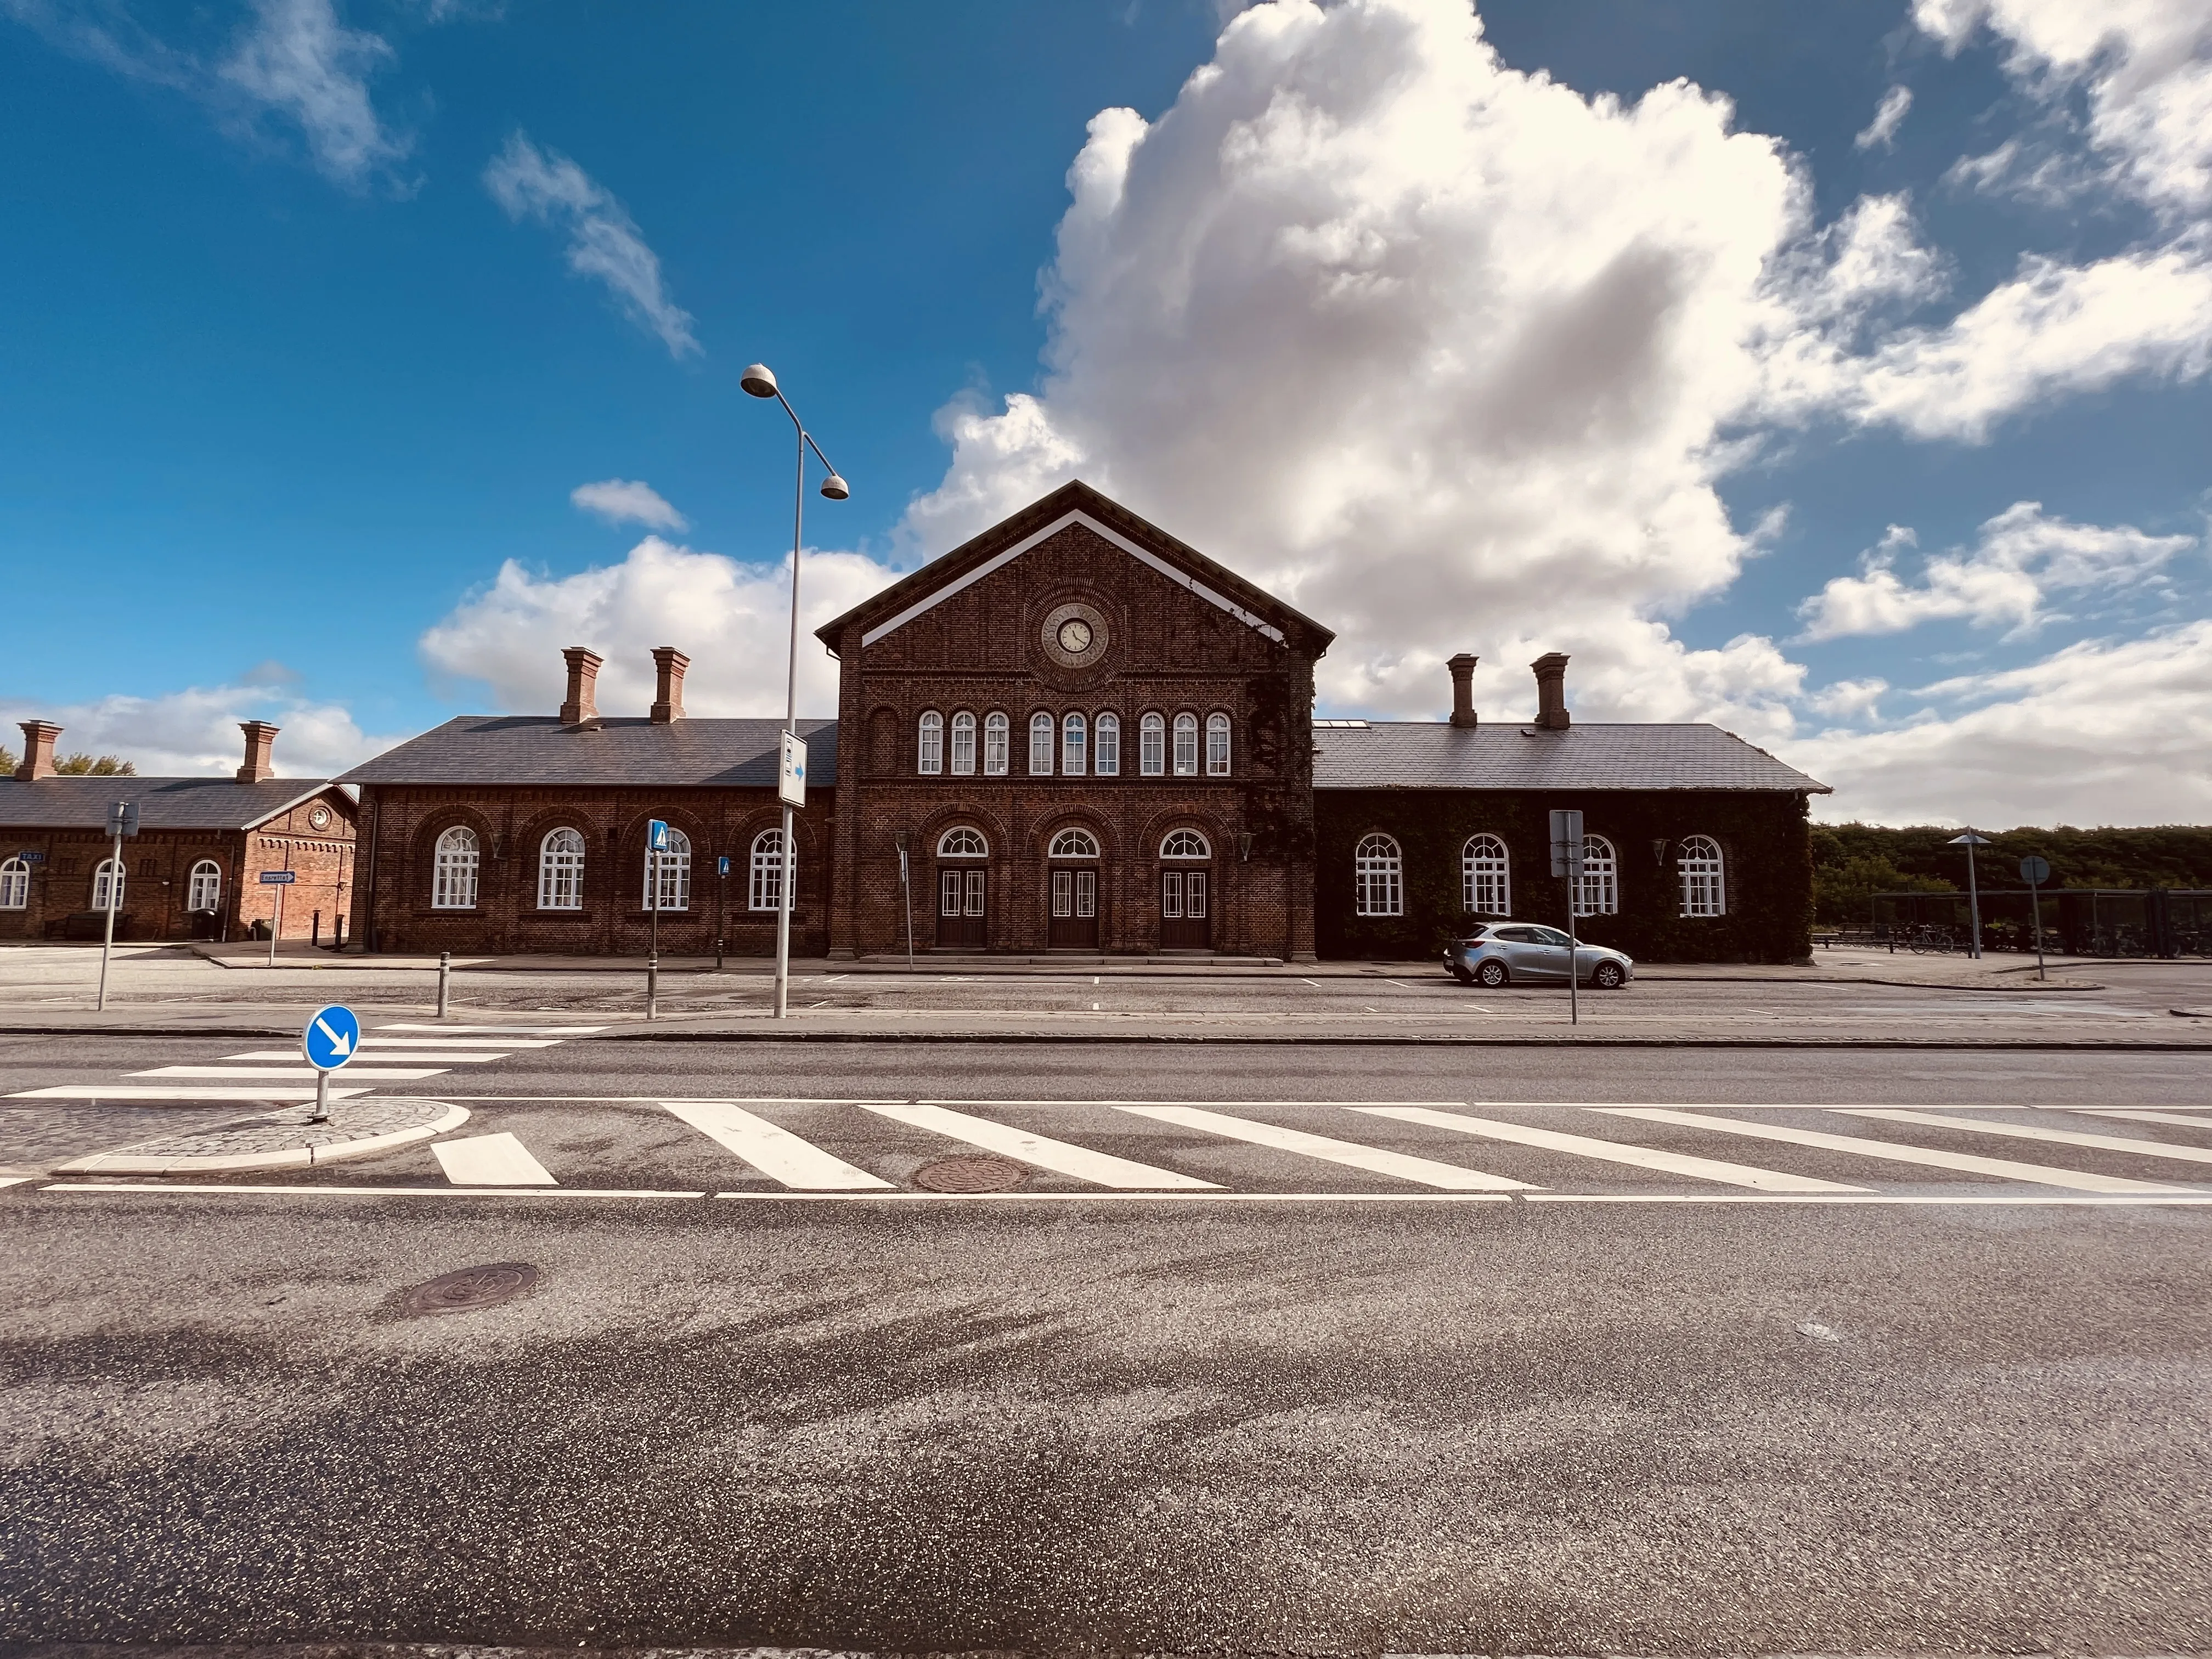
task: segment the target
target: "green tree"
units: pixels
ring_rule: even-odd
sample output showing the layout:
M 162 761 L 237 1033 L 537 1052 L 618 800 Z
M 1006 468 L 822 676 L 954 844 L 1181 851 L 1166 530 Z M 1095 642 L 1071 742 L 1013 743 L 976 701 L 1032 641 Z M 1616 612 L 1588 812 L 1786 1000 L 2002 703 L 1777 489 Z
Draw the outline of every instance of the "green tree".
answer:
M 61 757 L 55 763 L 57 775 L 136 775 L 135 764 L 111 754 L 94 757 L 88 754 L 79 753 Z
M 20 764 L 19 757 L 13 751 L 3 745 L 0 745 L 0 774 L 11 775 L 17 769 Z
M 1954 884 L 1939 878 L 1904 873 L 1885 857 L 1863 854 L 1844 858 L 1840 863 L 1816 864 L 1814 872 L 1814 898 L 1815 922 L 1826 926 L 1863 927 L 1871 923 L 1874 895 L 1881 892 L 1937 892 L 1955 890 Z

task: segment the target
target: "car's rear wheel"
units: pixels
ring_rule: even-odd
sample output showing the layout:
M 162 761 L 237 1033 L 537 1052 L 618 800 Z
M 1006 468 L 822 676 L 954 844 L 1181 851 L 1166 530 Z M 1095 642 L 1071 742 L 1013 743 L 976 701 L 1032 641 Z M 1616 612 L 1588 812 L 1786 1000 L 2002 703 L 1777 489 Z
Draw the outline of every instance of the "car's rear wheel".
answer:
M 1604 961 L 1597 964 L 1591 973 L 1591 983 L 1597 988 L 1609 990 L 1619 988 L 1625 983 L 1626 975 L 1619 963 Z
M 1478 969 L 1475 977 L 1483 987 L 1494 989 L 1506 986 L 1510 981 L 1510 975 L 1504 963 L 1492 960 L 1483 963 Z

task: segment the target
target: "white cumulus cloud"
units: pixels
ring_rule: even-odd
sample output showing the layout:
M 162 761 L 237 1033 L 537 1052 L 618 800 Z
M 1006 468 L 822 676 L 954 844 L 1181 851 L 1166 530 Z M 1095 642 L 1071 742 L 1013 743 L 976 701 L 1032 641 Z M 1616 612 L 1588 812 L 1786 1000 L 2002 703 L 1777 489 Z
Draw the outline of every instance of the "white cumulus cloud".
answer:
M 222 775 L 235 772 L 244 755 L 239 722 L 258 718 L 282 727 L 271 756 L 278 775 L 293 777 L 333 776 L 402 740 L 405 734 L 367 735 L 343 705 L 313 702 L 287 689 L 297 678 L 270 664 L 243 683 L 191 688 L 153 696 L 113 695 L 85 703 L 56 706 L 0 698 L 0 736 L 20 755 L 21 741 L 15 723 L 33 718 L 52 720 L 64 728 L 57 745 L 59 753 L 112 754 L 133 763 L 141 775 Z
M 689 527 L 685 516 L 643 481 L 610 479 L 577 486 L 570 494 L 572 504 L 613 523 L 635 522 L 650 528 L 681 532 Z
M 1885 92 L 1869 125 L 1854 137 L 1855 148 L 1863 150 L 1878 147 L 1886 149 L 1893 147 L 1895 135 L 1912 106 L 1913 95 L 1910 88 L 1902 85 L 1893 85 Z
M 674 358 L 699 352 L 690 316 L 668 295 L 658 258 L 620 202 L 569 158 L 535 145 L 526 134 L 517 131 L 484 170 L 484 185 L 512 219 L 529 219 L 559 228 L 568 238 L 567 260 L 572 270 L 603 283 L 624 314 L 661 340 Z

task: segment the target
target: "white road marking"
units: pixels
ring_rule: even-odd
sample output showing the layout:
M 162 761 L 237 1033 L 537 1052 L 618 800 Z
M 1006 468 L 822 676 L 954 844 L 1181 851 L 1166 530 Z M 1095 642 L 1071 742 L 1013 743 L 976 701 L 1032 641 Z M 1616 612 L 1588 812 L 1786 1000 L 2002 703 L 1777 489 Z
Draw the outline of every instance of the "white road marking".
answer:
M 0 1189 L 23 1183 L 37 1178 L 30 1176 L 0 1176 Z
M 2033 1140 L 2212 1164 L 2212 1150 L 2139 1139 L 1999 1123 L 1981 1120 L 1954 1118 L 1907 1109 L 1856 1108 L 1836 1109 L 1859 1116 Z
M 543 1187 L 557 1185 L 556 1179 L 511 1133 L 501 1133 L 433 1142 L 432 1150 L 449 1182 L 455 1185 Z
M 1740 1164 L 1426 1108 L 1383 1106 L 1352 1108 L 1356 1111 L 1700 1179 L 1776 1193 L 1838 1193 L 1866 1191 L 1863 1188 Z
M 1443 1189 L 1456 1191 L 1531 1190 L 1529 1184 L 1451 1164 L 1188 1106 L 1123 1104 L 1115 1109 L 1194 1129 Z
M 216 1194 L 449 1198 L 453 1197 L 503 1197 L 670 1199 L 702 1200 L 708 1195 L 702 1191 L 526 1187 L 401 1187 L 392 1186 L 238 1184 L 230 1183 L 87 1182 L 50 1184 L 40 1189 L 43 1192 L 204 1193 Z
M 317 1089 L 293 1085 L 277 1085 L 259 1088 L 106 1085 L 64 1085 L 21 1091 L 6 1097 L 107 1101 L 184 1101 L 230 1103 L 276 1103 L 313 1100 Z M 333 1087 L 329 1090 L 329 1098 L 336 1100 L 369 1092 L 368 1086 Z
M 890 1189 L 892 1183 L 842 1161 L 772 1121 L 731 1102 L 664 1100 L 659 1103 L 672 1115 L 708 1136 L 767 1176 L 800 1190 Z
M 933 1103 L 861 1103 L 863 1109 L 892 1120 L 938 1133 L 1000 1155 L 1105 1187 L 1118 1189 L 1213 1189 L 1216 1183 L 1037 1135 Z
M 388 1060 L 434 1060 L 443 1065 L 491 1062 L 509 1057 L 504 1053 L 459 1053 L 439 1052 L 434 1054 L 395 1053 L 387 1050 L 368 1055 L 365 1060 L 356 1063 L 379 1066 Z M 222 1056 L 225 1061 L 246 1061 L 271 1062 L 295 1061 L 299 1057 L 296 1050 L 273 1049 L 250 1051 Z
M 2191 1191 L 2188 1188 L 2064 1170 L 2050 1166 L 1938 1151 L 1904 1144 L 1741 1121 L 1716 1118 L 1669 1108 L 1592 1108 L 1607 1114 L 1778 1141 L 1898 1162 L 1955 1170 L 1998 1178 L 2096 1192 L 2177 1193 Z
M 209 1066 L 176 1065 L 131 1073 L 129 1076 L 143 1078 L 185 1077 L 216 1079 L 266 1079 L 274 1081 L 313 1080 L 318 1075 L 314 1068 L 305 1066 Z M 441 1074 L 445 1068 L 392 1068 L 356 1065 L 346 1067 L 341 1073 L 357 1082 L 416 1080 Z
M 1310 978 L 1304 978 L 1302 981 L 1316 988 L 1321 988 L 1320 982 Z
M 384 1050 L 431 1053 L 450 1050 L 478 1050 L 496 1048 L 506 1050 L 537 1049 L 561 1046 L 560 1039 L 500 1036 L 496 1042 L 489 1040 L 492 1034 L 482 1033 L 468 1037 L 396 1037 L 372 1036 L 363 1037 L 361 1047 Z
M 380 1025 L 374 1029 L 380 1031 L 403 1031 L 470 1035 L 501 1034 L 553 1038 L 592 1035 L 608 1028 L 605 1026 L 477 1025 L 431 1022 L 400 1022 Z
M 2069 1108 L 2064 1109 L 2105 1117 L 2118 1118 L 2128 1121 L 2178 1125 L 2194 1127 L 2212 1128 L 2212 1118 L 2189 1115 L 2179 1113 L 2146 1109 L 2129 1109 L 2108 1108 Z

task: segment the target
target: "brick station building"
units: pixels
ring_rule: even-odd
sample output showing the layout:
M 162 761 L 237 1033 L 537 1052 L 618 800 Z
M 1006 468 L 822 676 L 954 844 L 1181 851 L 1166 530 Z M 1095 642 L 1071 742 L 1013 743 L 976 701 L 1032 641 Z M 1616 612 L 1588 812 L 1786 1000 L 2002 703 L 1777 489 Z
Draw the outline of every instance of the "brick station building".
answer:
M 1710 725 L 1575 725 L 1565 699 L 1565 656 L 1539 659 L 1534 720 L 1484 724 L 1469 702 L 1473 656 L 1453 659 L 1453 714 L 1437 723 L 1313 720 L 1314 665 L 1333 640 L 1329 630 L 1085 485 L 1070 483 L 817 630 L 841 665 L 837 719 L 800 721 L 810 750 L 808 803 L 798 823 L 793 951 L 850 959 L 919 951 L 1127 955 L 1191 951 L 1299 961 L 1320 955 L 1428 956 L 1473 915 L 1563 922 L 1569 896 L 1548 872 L 1547 811 L 1583 809 L 1592 863 L 1580 896 L 1584 936 L 1649 957 L 1782 960 L 1806 954 L 1811 909 L 1806 799 L 1826 787 Z M 364 854 L 354 925 L 373 949 L 638 952 L 653 919 L 646 823 L 660 817 L 679 832 L 658 874 L 663 950 L 770 951 L 781 867 L 775 721 L 684 718 L 681 652 L 656 650 L 657 696 L 645 718 L 602 716 L 594 702 L 599 656 L 575 646 L 558 714 L 458 719 L 346 775 L 362 793 Z
M 100 938 L 104 933 L 115 845 L 106 831 L 111 804 L 129 801 L 138 807 L 140 833 L 122 842 L 122 888 L 116 896 L 116 938 L 129 940 L 265 938 L 276 915 L 277 886 L 259 881 L 263 871 L 293 872 L 283 902 L 283 937 L 331 939 L 351 908 L 356 805 L 349 792 L 328 781 L 276 777 L 271 763 L 276 726 L 246 721 L 244 762 L 233 778 L 57 775 L 54 745 L 64 728 L 36 720 L 21 722 L 26 752 L 12 778 L 0 781 L 0 940 Z

